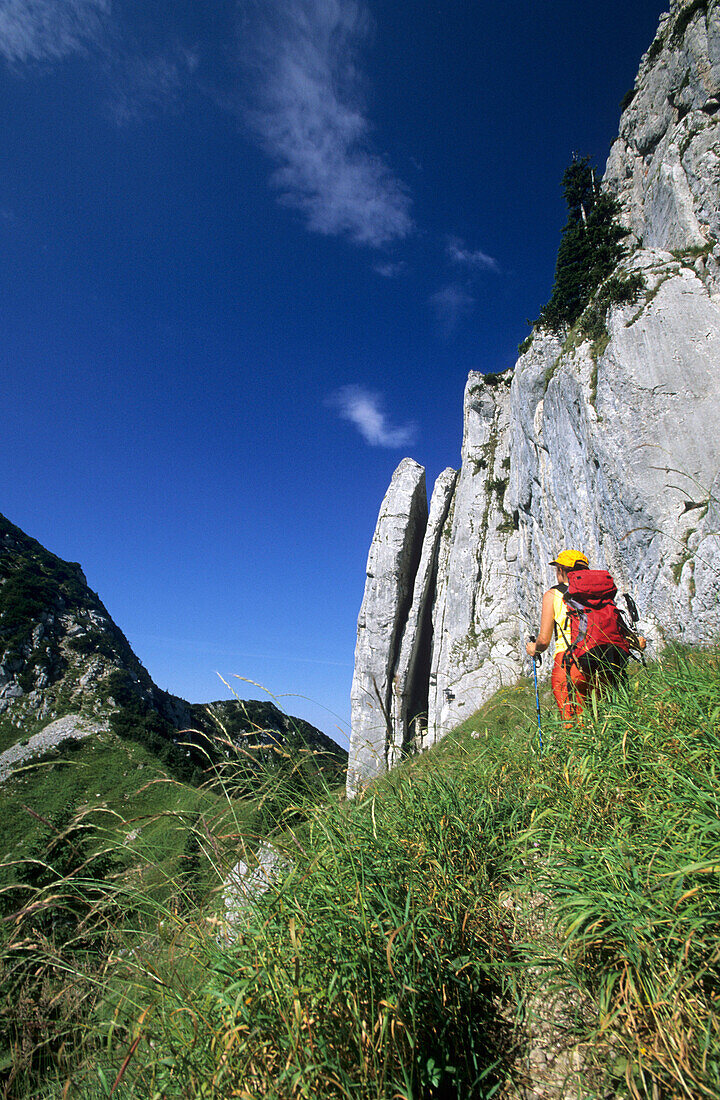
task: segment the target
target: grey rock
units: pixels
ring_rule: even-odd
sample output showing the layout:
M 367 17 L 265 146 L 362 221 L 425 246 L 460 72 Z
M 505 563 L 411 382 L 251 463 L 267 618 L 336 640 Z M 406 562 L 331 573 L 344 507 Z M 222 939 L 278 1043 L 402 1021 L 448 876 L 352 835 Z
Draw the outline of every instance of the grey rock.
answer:
M 510 474 L 509 433 L 510 374 L 490 385 L 479 372 L 471 372 L 466 386 L 462 465 L 455 495 L 453 513 L 447 531 L 447 545 L 433 611 L 433 637 L 429 695 L 428 731 L 423 747 L 432 743 L 477 708 L 502 684 L 516 681 L 520 668 L 511 643 L 516 630 L 512 571 L 508 571 L 507 552 L 518 547 L 513 516 L 507 509 L 506 498 Z
M 458 475 L 456 470 L 448 468 L 440 474 L 435 484 L 431 500 L 429 516 L 416 577 L 411 607 L 403 632 L 399 654 L 392 679 L 392 707 L 393 741 L 388 752 L 388 766 L 397 763 L 407 748 L 425 744 L 427 736 L 428 716 L 428 692 L 432 647 L 432 609 L 438 566 L 440 543 L 448 516 Z
M 604 181 L 623 203 L 623 219 L 644 247 L 671 250 L 682 250 L 706 246 L 711 236 L 720 238 L 720 158 L 718 154 L 719 115 L 713 105 L 720 93 L 720 8 L 717 4 L 700 7 L 689 0 L 672 3 L 670 14 L 662 19 L 654 44 L 642 60 L 633 98 L 621 118 L 619 135 L 610 152 Z
M 510 505 L 519 508 L 521 554 L 525 565 L 517 592 L 520 615 L 531 618 L 549 574 L 538 576 L 538 563 L 547 563 L 561 545 L 581 547 L 597 565 L 609 568 L 622 588 L 631 590 L 656 632 L 690 641 L 708 639 L 717 628 L 718 565 L 710 504 L 712 487 L 720 467 L 720 379 L 715 365 L 720 354 L 720 304 L 695 274 L 684 267 L 666 278 L 651 301 L 613 311 L 609 319 L 610 340 L 604 353 L 595 359 L 589 342 L 550 364 L 553 349 L 540 346 L 518 364 L 513 381 L 513 405 L 524 414 L 515 418 L 514 471 Z M 709 564 L 689 583 L 699 564 L 688 539 L 693 535 L 704 544 Z M 538 377 L 553 372 L 542 400 L 532 401 Z M 637 256 L 638 263 L 652 264 L 651 253 Z
M 404 459 L 397 468 L 382 504 L 368 558 L 365 591 L 358 621 L 355 666 L 351 698 L 352 727 L 347 786 L 349 796 L 356 793 L 368 780 L 386 769 L 394 742 L 391 713 L 391 679 L 395 666 L 403 628 L 408 615 L 428 517 L 424 469 L 411 459 Z
M 83 672 L 78 679 L 78 687 L 84 692 L 88 691 L 97 684 L 104 671 L 104 665 L 102 659 L 94 656 L 88 660 Z
M 290 862 L 280 854 L 274 846 L 268 843 L 262 843 L 256 852 L 254 865 L 250 866 L 243 859 L 237 862 L 223 884 L 222 895 L 225 918 L 225 926 L 222 938 L 224 942 L 232 942 L 242 926 L 247 910 L 288 872 L 291 866 Z
M 76 714 L 70 714 L 50 723 L 37 733 L 28 739 L 25 744 L 16 744 L 0 754 L 0 784 L 9 778 L 14 770 L 31 760 L 40 757 L 67 740 L 80 740 L 105 732 L 108 728 L 106 722 L 94 722 Z

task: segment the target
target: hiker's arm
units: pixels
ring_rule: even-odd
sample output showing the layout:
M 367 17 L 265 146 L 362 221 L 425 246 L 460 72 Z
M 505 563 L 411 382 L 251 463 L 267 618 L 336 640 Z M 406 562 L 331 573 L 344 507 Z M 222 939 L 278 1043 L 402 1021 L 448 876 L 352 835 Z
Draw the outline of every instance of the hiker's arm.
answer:
M 526 643 L 526 652 L 531 656 L 535 656 L 544 652 L 550 644 L 553 636 L 554 616 L 554 590 L 548 590 L 543 597 L 540 628 L 536 641 Z

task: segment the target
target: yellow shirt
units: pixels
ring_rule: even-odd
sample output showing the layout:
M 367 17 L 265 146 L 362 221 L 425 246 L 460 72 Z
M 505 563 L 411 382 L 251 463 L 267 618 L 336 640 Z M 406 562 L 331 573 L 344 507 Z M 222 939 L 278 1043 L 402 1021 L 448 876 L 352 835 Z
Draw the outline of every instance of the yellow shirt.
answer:
M 571 629 L 570 616 L 561 591 L 555 586 L 553 590 L 554 612 L 554 626 L 555 642 L 554 657 L 565 652 L 570 645 Z

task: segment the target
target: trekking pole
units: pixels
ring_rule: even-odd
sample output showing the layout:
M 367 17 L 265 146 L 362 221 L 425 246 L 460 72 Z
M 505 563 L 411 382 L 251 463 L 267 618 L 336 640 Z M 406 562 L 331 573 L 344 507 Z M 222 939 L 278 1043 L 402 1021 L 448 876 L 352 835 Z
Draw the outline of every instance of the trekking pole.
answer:
M 539 744 L 540 754 L 542 755 L 543 749 L 542 734 L 541 717 L 537 671 L 538 658 L 534 655 L 532 658 L 533 666 L 536 706 L 538 726 L 539 736 Z M 530 641 L 535 641 L 535 637 L 531 637 Z
M 629 593 L 625 593 L 624 598 L 634 629 L 636 628 L 639 621 L 639 614 L 636 603 Z M 647 663 L 643 651 L 640 649 L 640 659 L 643 667 L 647 668 Z

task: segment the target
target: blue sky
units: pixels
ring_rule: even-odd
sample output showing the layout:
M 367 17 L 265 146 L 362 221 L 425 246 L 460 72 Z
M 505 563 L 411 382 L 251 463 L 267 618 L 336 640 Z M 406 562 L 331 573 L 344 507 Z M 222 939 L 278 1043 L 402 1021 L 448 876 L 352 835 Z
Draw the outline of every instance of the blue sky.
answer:
M 619 107 L 665 6 L 651 0 L 493 4 L 479 0 L 209 0 L 0 0 L 2 331 L 2 512 L 59 556 L 77 561 L 159 686 L 197 702 L 228 696 L 218 672 L 246 698 L 262 695 L 235 675 L 260 683 L 288 709 L 346 741 L 355 632 L 368 547 L 383 494 L 398 461 L 408 453 L 427 467 L 429 488 L 442 468 L 459 464 L 463 389 L 468 371 L 506 369 L 550 291 L 564 208 L 559 179 L 573 153 L 589 154 L 602 169 L 617 128 Z

